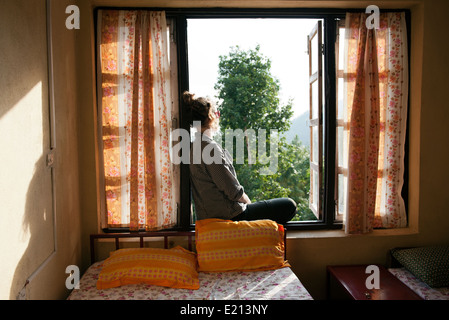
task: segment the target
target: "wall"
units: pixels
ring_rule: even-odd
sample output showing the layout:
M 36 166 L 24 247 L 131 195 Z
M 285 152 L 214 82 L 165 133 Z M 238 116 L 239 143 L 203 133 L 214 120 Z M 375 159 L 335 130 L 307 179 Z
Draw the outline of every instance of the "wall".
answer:
M 447 83 L 444 78 L 448 71 L 447 60 L 443 59 L 448 45 L 440 40 L 441 30 L 447 30 L 448 22 L 444 18 L 444 14 L 449 11 L 448 2 L 441 0 L 411 1 L 267 1 L 152 1 L 151 5 L 155 7 L 288 7 L 306 7 L 363 8 L 373 3 L 381 8 L 409 8 L 412 12 L 411 90 L 410 112 L 409 207 L 410 227 L 402 230 L 380 231 L 364 236 L 347 236 L 341 231 L 290 232 L 288 243 L 288 256 L 294 270 L 315 298 L 320 299 L 325 297 L 326 266 L 332 264 L 377 263 L 385 263 L 388 249 L 397 246 L 410 246 L 449 242 L 449 216 L 443 191 L 448 180 L 449 171 L 445 165 L 449 159 L 448 148 L 434 147 L 436 136 L 440 144 L 449 138 L 448 126 L 444 123 L 448 120 L 449 108 L 445 107 Z M 90 159 L 85 159 L 86 174 L 82 173 L 82 184 L 91 186 L 96 183 L 94 174 L 95 164 L 91 150 L 94 143 L 93 112 L 90 102 L 92 97 L 85 95 L 82 129 L 89 133 L 87 143 Z M 89 233 L 98 231 L 96 211 L 97 207 L 96 194 L 90 190 L 82 195 L 85 201 L 83 215 L 87 223 L 83 229 L 83 238 L 87 239 Z M 98 5 L 120 6 L 120 0 L 92 0 L 90 4 L 84 4 L 82 11 L 87 11 Z M 93 81 L 91 66 L 85 65 L 79 76 L 86 79 L 86 90 L 88 81 Z M 89 45 L 92 41 L 92 30 L 84 29 L 82 33 L 82 42 Z M 85 55 L 84 61 L 92 61 L 92 48 L 86 47 L 82 54 Z M 146 1 L 128 1 L 127 6 L 145 6 Z M 86 244 L 83 248 L 86 256 L 88 248 Z
M 54 201 L 55 222 L 47 224 L 51 211 L 41 201 L 42 190 L 36 181 L 45 171 L 44 161 L 49 142 L 46 126 L 50 101 L 48 95 L 49 83 L 45 31 L 45 0 L 7 0 L 0 3 L 0 35 L 2 40 L 0 57 L 2 97 L 0 101 L 0 145 L 4 151 L 1 155 L 0 188 L 1 217 L 0 243 L 4 259 L 1 264 L 0 299 L 14 299 L 29 277 L 33 275 L 29 284 L 25 288 L 26 297 L 33 299 L 64 299 L 68 292 L 65 287 L 65 266 L 72 264 L 79 265 L 83 271 L 89 264 L 89 233 L 98 232 L 98 203 L 95 122 L 95 70 L 93 8 L 98 5 L 121 5 L 121 0 L 51 1 L 54 50 L 54 65 L 56 144 L 54 179 L 55 194 Z M 449 220 L 445 190 L 449 175 L 449 150 L 434 143 L 445 143 L 449 137 L 449 110 L 446 106 L 446 94 L 449 90 L 446 79 L 449 69 L 445 55 L 449 45 L 441 40 L 441 33 L 449 28 L 449 23 L 444 17 L 449 10 L 449 5 L 446 0 L 386 1 L 228 1 L 161 1 L 150 1 L 153 6 L 187 7 L 191 6 L 292 7 L 363 7 L 375 3 L 381 8 L 403 7 L 412 9 L 411 105 L 410 116 L 410 164 L 409 205 L 410 227 L 399 231 L 376 232 L 366 236 L 346 236 L 341 232 L 291 232 L 288 241 L 288 256 L 294 270 L 315 298 L 320 299 L 325 297 L 325 269 L 328 264 L 384 263 L 388 249 L 397 246 L 422 245 L 449 242 Z M 67 30 L 65 26 L 65 7 L 77 3 L 81 12 L 81 30 Z M 127 6 L 147 5 L 147 0 L 126 1 Z M 45 238 L 46 230 L 54 231 L 55 238 Z M 39 245 L 43 238 L 47 245 Z
M 54 43 L 54 77 L 49 76 L 49 69 L 47 45 L 47 8 L 45 0 L 8 0 L 0 2 L 0 33 L 1 45 L 0 65 L 2 70 L 0 80 L 2 91 L 0 103 L 0 144 L 2 151 L 0 158 L 1 167 L 0 176 L 0 220 L 0 242 L 2 255 L 0 285 L 0 299 L 16 299 L 20 291 L 22 299 L 63 299 L 68 292 L 64 285 L 66 277 L 65 270 L 67 265 L 80 263 L 81 252 L 80 237 L 80 209 L 78 175 L 78 113 L 79 109 L 77 96 L 75 46 L 76 34 L 65 29 L 65 8 L 70 1 L 52 1 L 52 39 Z M 54 170 L 46 167 L 47 153 L 54 146 Z M 54 102 L 55 131 L 51 134 L 50 107 Z M 54 99 L 50 97 L 50 83 L 54 80 Z M 56 138 L 52 144 L 51 136 Z

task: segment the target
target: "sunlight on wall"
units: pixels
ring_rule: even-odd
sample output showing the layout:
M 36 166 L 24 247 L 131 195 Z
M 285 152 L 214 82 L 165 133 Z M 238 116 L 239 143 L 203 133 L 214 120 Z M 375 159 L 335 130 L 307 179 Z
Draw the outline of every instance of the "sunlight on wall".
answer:
M 0 144 L 3 150 L 0 157 L 2 168 L 0 172 L 0 202 L 2 206 L 0 213 L 0 242 L 7 245 L 2 248 L 2 261 L 0 265 L 0 299 L 8 299 L 10 294 L 11 280 L 16 272 L 17 266 L 28 246 L 31 236 L 29 220 L 30 207 L 29 190 L 36 173 L 36 167 L 40 165 L 43 160 L 44 149 L 47 144 L 44 140 L 43 126 L 48 126 L 43 118 L 43 101 L 42 82 L 38 82 L 29 92 L 0 118 Z

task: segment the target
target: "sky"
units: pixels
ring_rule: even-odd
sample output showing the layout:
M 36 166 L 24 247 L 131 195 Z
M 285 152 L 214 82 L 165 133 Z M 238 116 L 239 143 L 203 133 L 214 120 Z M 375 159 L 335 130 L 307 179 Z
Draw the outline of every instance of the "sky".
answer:
M 316 23 L 316 19 L 188 19 L 188 28 L 189 90 L 199 96 L 207 96 L 216 101 L 216 94 L 214 87 L 218 77 L 218 71 L 219 55 L 228 55 L 232 46 L 238 46 L 244 50 L 253 49 L 260 44 L 260 52 L 271 60 L 272 64 L 271 74 L 280 81 L 280 93 L 281 103 L 285 104 L 289 98 L 293 99 L 294 118 L 307 111 L 309 107 L 308 69 L 307 36 Z

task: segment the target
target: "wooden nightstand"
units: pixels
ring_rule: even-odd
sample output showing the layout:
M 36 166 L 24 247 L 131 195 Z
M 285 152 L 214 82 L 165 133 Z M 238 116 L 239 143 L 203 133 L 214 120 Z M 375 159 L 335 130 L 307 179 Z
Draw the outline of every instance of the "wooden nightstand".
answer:
M 366 269 L 368 265 L 348 265 L 344 266 L 327 266 L 327 298 L 332 299 L 372 300 L 422 300 L 421 298 L 387 270 L 384 266 L 378 265 L 379 269 L 379 289 L 367 289 L 365 282 L 372 273 L 366 273 Z

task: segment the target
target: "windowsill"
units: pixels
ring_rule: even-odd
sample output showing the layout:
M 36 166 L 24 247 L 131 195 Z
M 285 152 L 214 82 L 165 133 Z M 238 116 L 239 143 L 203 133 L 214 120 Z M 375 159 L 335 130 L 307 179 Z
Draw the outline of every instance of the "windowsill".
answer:
M 300 239 L 323 238 L 332 238 L 355 237 L 367 237 L 390 236 L 399 236 L 419 234 L 417 228 L 409 227 L 404 228 L 375 230 L 371 233 L 365 234 L 357 234 L 355 235 L 347 234 L 342 230 L 291 230 L 287 231 L 287 239 Z

